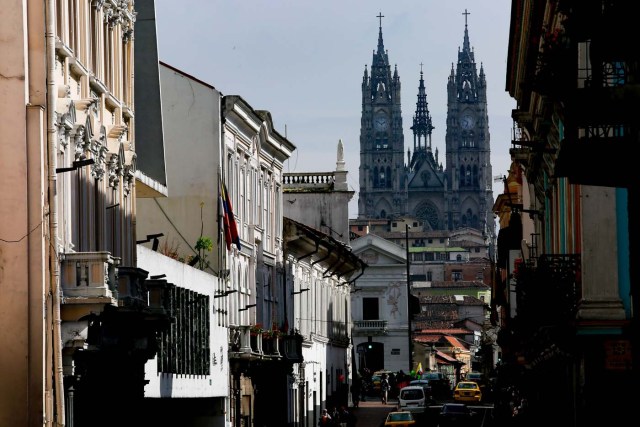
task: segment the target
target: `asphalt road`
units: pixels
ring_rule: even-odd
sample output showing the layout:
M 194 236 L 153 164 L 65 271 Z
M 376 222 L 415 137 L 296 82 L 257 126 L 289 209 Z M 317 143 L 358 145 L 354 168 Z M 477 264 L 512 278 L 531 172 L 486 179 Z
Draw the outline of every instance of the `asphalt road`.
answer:
M 382 427 L 387 414 L 396 409 L 397 401 L 390 399 L 386 405 L 382 404 L 379 398 L 372 397 L 368 397 L 366 401 L 360 401 L 358 408 L 350 408 L 357 417 L 357 427 Z M 493 405 L 468 405 L 478 414 L 475 418 L 474 426 L 479 427 L 496 427 L 499 425 L 493 418 Z M 420 426 L 433 427 L 437 425 L 436 418 L 441 406 L 441 402 L 440 404 L 431 405 L 425 415 L 416 417 Z

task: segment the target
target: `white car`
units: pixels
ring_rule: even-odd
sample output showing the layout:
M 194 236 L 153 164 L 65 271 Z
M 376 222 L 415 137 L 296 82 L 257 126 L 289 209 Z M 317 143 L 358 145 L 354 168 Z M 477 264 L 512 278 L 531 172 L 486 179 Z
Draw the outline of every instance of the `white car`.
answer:
M 398 396 L 398 411 L 408 411 L 414 413 L 424 413 L 426 410 L 428 400 L 424 389 L 421 385 L 413 386 L 409 385 L 401 389 Z

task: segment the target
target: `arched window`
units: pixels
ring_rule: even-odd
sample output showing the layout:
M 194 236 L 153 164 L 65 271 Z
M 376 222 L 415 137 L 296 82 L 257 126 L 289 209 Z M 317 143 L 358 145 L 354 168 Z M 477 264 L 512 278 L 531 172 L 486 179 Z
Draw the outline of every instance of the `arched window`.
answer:
M 475 187 L 479 187 L 478 167 L 479 166 L 475 165 L 474 164 L 473 169 L 473 184 Z
M 463 165 L 460 169 L 460 187 L 464 187 L 465 185 L 465 169 Z
M 387 178 L 388 178 L 386 182 L 387 182 L 387 186 L 389 189 L 392 185 L 391 184 L 391 169 L 388 165 L 386 173 Z
M 373 187 L 376 188 L 379 186 L 379 182 L 378 169 L 377 167 L 374 167 L 373 172 Z
M 466 173 L 466 186 L 471 186 L 472 182 L 472 178 L 471 167 L 469 166 L 467 166 Z

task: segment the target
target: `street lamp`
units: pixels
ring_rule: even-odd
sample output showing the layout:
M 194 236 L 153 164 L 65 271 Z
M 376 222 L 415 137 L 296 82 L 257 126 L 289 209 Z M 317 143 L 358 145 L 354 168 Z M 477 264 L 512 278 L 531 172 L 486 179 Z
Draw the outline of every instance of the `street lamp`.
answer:
M 413 366 L 412 343 L 411 318 L 411 289 L 410 270 L 410 266 L 409 239 L 408 237 L 411 226 L 405 223 L 405 237 L 406 255 L 407 295 L 407 310 L 408 332 L 408 342 L 409 364 L 409 374 L 412 370 Z

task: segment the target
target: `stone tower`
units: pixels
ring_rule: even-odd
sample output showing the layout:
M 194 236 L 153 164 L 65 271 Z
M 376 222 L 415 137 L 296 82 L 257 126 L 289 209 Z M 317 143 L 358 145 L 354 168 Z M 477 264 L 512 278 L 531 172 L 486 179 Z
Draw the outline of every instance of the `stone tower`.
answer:
M 463 47 L 458 52 L 458 60 L 447 81 L 448 104 L 445 142 L 446 170 L 438 158 L 438 149 L 432 146 L 432 132 L 435 128 L 429 112 L 423 70 L 420 70 L 416 108 L 411 128 L 413 135 L 413 146 L 406 149 L 406 164 L 400 100 L 400 81 L 396 65 L 392 74 L 387 52 L 384 48 L 380 21 L 377 51 L 374 50 L 370 76 L 366 67 L 362 83 L 362 111 L 360 141 L 360 191 L 358 203 L 358 219 L 373 219 L 409 216 L 421 219 L 425 230 L 452 230 L 462 227 L 470 227 L 485 231 L 493 228 L 493 215 L 491 211 L 493 203 L 485 74 L 481 64 L 478 74 L 473 51 L 470 47 L 467 24 L 468 12 L 465 11 L 465 25 Z
M 463 46 L 458 52 L 458 59 L 454 70 L 453 64 L 447 85 L 448 103 L 446 141 L 446 171 L 448 186 L 445 196 L 446 200 L 446 208 L 445 228 L 452 229 L 467 226 L 482 230 L 493 229 L 493 215 L 491 211 L 493 202 L 492 185 L 492 173 L 490 159 L 490 142 L 486 92 L 486 80 L 482 63 L 478 74 L 473 50 L 470 46 L 467 23 L 468 13 L 465 9 L 465 24 Z
M 406 176 L 403 157 L 404 141 L 402 126 L 400 80 L 396 66 L 392 75 L 387 52 L 384 48 L 381 21 L 383 15 L 379 14 L 380 23 L 377 50 L 374 51 L 370 75 L 365 65 L 362 87 L 362 110 L 360 140 L 360 153 L 359 181 L 360 191 L 358 205 L 358 218 L 378 218 L 404 214 L 406 209 Z

